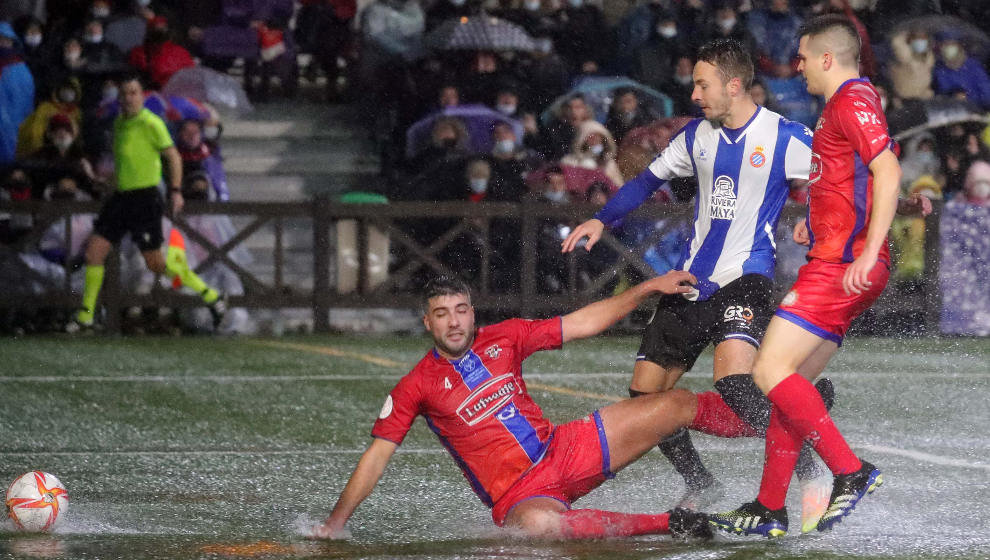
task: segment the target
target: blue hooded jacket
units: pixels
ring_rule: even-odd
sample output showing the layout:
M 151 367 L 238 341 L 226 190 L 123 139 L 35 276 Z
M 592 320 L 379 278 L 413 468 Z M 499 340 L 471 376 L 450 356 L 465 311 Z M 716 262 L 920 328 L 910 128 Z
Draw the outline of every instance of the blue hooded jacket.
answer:
M 0 48 L 0 165 L 13 161 L 20 123 L 33 111 L 35 90 L 33 77 L 16 48 Z M 21 42 L 8 22 L 0 22 L 0 36 L 11 38 L 18 47 Z

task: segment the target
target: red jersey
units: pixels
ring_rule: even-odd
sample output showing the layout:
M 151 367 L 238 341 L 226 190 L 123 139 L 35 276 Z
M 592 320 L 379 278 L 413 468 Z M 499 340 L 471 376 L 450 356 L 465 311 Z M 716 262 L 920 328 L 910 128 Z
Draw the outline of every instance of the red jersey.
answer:
M 536 321 L 513 319 L 478 329 L 472 348 L 460 360 L 448 360 L 432 350 L 391 390 L 371 435 L 401 444 L 417 415 L 423 415 L 427 423 L 457 463 L 481 500 L 490 508 L 523 473 L 542 458 L 554 428 L 528 393 L 521 374 L 521 362 L 535 351 L 560 347 L 562 343 L 562 324 L 559 318 Z
M 828 101 L 816 126 L 812 144 L 812 161 L 809 183 L 808 224 L 811 246 L 808 256 L 830 262 L 850 263 L 861 254 L 867 236 L 873 199 L 873 178 L 868 165 L 886 149 L 895 149 L 895 145 L 889 134 L 879 95 L 866 78 L 845 81 Z M 886 241 L 879 255 L 879 259 L 890 261 Z

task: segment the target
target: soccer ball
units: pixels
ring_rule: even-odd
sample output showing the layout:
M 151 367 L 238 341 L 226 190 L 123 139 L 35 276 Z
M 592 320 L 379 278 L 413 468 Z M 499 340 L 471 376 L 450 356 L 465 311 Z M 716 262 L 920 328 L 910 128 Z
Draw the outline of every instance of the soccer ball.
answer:
M 50 531 L 68 508 L 68 495 L 64 486 L 54 475 L 40 471 L 33 471 L 24 474 L 13 482 L 8 488 L 6 494 L 6 504 L 9 517 L 19 530 L 34 532 Z

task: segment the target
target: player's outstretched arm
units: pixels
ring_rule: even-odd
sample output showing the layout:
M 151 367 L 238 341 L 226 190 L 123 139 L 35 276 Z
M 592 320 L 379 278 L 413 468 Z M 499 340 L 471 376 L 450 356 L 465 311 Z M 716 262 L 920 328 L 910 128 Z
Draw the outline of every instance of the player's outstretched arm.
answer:
M 562 253 L 572 252 L 577 246 L 580 240 L 585 237 L 589 238 L 585 246 L 589 252 L 596 242 L 600 239 L 604 229 L 604 223 L 600 220 L 596 218 L 592 218 L 576 227 L 567 237 L 562 243 Z
M 643 282 L 615 296 L 588 305 L 562 317 L 562 338 L 563 342 L 597 335 L 632 311 L 647 298 L 653 295 L 687 293 L 693 289 L 689 285 L 697 282 L 695 276 L 685 271 L 671 271 L 663 275 Z
M 313 528 L 312 537 L 323 539 L 340 539 L 348 536 L 344 526 L 355 510 L 367 497 L 377 484 L 398 445 L 390 441 L 379 438 L 374 439 L 362 456 L 340 496 L 329 517 L 324 523 Z
M 578 226 L 562 243 L 562 252 L 566 253 L 574 250 L 583 237 L 589 237 L 585 249 L 590 251 L 600 238 L 606 224 L 613 225 L 642 204 L 659 189 L 664 186 L 666 182 L 655 175 L 648 167 L 638 175 L 624 184 L 619 190 L 594 217 Z
M 843 288 L 847 294 L 859 294 L 868 289 L 871 284 L 868 278 L 869 273 L 876 264 L 879 252 L 884 243 L 898 205 L 898 195 L 901 171 L 896 155 L 888 149 L 883 151 L 872 160 L 868 167 L 873 175 L 873 203 L 865 245 L 862 252 L 846 270 L 843 280 Z

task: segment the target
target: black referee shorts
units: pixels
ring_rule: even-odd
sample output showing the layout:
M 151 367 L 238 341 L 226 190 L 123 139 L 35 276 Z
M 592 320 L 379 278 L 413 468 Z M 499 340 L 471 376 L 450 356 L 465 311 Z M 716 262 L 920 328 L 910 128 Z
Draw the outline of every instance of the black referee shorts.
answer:
M 157 186 L 128 191 L 116 191 L 103 206 L 94 225 L 94 231 L 114 244 L 118 244 L 126 233 L 130 233 L 133 241 L 141 252 L 159 249 L 163 243 L 162 218 L 164 214 L 164 202 Z
M 759 274 L 748 274 L 722 287 L 706 301 L 691 301 L 680 295 L 666 295 L 661 298 L 653 317 L 645 329 L 637 359 L 652 362 L 664 368 L 684 367 L 686 372 L 692 368 L 697 358 L 709 343 L 717 344 L 727 339 L 741 339 L 758 348 L 759 342 L 764 334 L 776 307 L 773 295 L 773 285 L 771 280 Z

